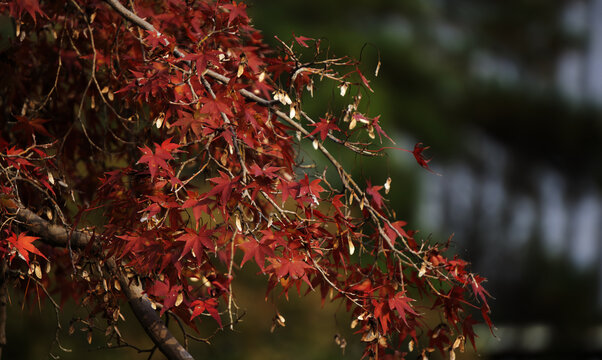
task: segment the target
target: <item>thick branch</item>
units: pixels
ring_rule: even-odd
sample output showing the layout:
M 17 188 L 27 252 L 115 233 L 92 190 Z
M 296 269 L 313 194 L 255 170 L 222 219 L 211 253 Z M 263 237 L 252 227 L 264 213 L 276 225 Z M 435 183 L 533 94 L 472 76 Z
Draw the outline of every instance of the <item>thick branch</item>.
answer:
M 111 258 L 107 262 L 108 266 L 117 273 L 122 290 L 138 320 L 150 338 L 167 358 L 171 360 L 190 360 L 194 359 L 171 333 L 151 306 L 150 302 L 143 294 L 141 286 L 133 283 L 127 277 L 119 268 L 115 260 Z M 52 224 L 26 208 L 19 208 L 16 212 L 16 218 L 23 223 L 26 228 L 40 236 L 42 241 L 52 246 L 65 247 L 71 242 L 71 248 L 85 248 L 92 239 L 92 234 L 76 230 L 71 230 L 61 226 Z

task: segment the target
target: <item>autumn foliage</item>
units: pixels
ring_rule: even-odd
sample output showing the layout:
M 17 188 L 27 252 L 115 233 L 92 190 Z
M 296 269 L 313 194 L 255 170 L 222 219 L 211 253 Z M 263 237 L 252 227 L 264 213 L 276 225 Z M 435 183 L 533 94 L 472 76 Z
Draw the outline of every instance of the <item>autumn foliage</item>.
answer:
M 382 155 L 384 143 L 392 141 L 379 124 L 380 117 L 366 113 L 361 99 L 372 92 L 369 76 L 356 60 L 333 56 L 320 40 L 294 35 L 274 49 L 266 45 L 260 32 L 252 27 L 244 3 L 232 1 L 134 0 L 122 4 L 115 0 L 61 1 L 16 0 L 0 3 L 14 33 L 4 34 L 0 49 L 0 192 L 2 284 L 15 284 L 31 302 L 57 295 L 56 307 L 70 299 L 89 304 L 90 318 L 103 319 L 107 343 L 122 344 L 120 309 L 128 299 L 138 317 L 172 314 L 194 332 L 199 321 L 213 321 L 218 328 L 234 325 L 241 313 L 231 287 L 241 269 L 255 264 L 270 293 L 287 297 L 290 292 L 320 292 L 323 301 L 343 302 L 350 315 L 349 320 L 369 357 L 405 356 L 410 350 L 423 356 L 437 349 L 450 356 L 463 349 L 465 338 L 474 346 L 476 312 L 491 326 L 483 277 L 469 273 L 466 261 L 446 255 L 450 241 L 439 243 L 424 239 L 405 222 L 395 218 L 385 197 L 395 180 L 380 184 L 354 179 L 329 150 L 336 147 L 367 158 Z M 318 88 L 334 86 L 349 106 L 314 115 L 303 111 Z M 329 162 L 328 170 L 313 168 L 300 155 L 300 144 L 308 144 L 307 150 Z M 418 143 L 412 152 L 421 167 L 431 170 L 423 155 L 424 145 Z M 169 358 L 190 358 L 184 350 L 169 355 L 160 335 L 154 342 Z M 428 313 L 438 314 L 439 322 L 425 321 Z M 283 314 L 276 314 L 275 324 L 283 322 Z M 34 284 L 44 291 L 28 291 Z

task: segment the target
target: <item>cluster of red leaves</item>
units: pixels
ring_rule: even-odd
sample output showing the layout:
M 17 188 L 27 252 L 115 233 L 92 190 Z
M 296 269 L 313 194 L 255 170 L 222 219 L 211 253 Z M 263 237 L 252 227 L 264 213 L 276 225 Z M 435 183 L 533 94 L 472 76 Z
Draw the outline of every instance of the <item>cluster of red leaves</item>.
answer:
M 319 49 L 319 41 L 300 36 L 277 53 L 268 47 L 250 23 L 243 3 L 221 0 L 212 2 L 158 1 L 137 0 L 130 2 L 136 14 L 151 23 L 157 31 L 138 29 L 100 0 L 62 2 L 12 1 L 4 9 L 20 26 L 7 57 L 20 60 L 1 65 L 9 70 L 4 78 L 14 86 L 0 89 L 4 104 L 0 132 L 0 160 L 6 185 L 2 196 L 44 212 L 72 227 L 84 220 L 93 227 L 104 252 L 75 257 L 67 251 L 49 250 L 46 255 L 55 268 L 59 287 L 73 280 L 84 284 L 70 287 L 74 298 L 96 295 L 107 274 L 95 273 L 96 280 L 80 276 L 70 280 L 67 275 L 72 267 L 81 275 L 86 269 L 85 257 L 115 258 L 141 280 L 147 294 L 164 311 L 172 311 L 194 328 L 200 314 L 207 313 L 222 327 L 222 317 L 234 318 L 231 307 L 232 287 L 237 272 L 245 263 L 254 262 L 268 280 L 268 293 L 279 287 L 285 296 L 291 288 L 319 289 L 323 300 L 333 291 L 333 301 L 344 301 L 369 355 L 383 353 L 411 340 L 442 351 L 453 350 L 454 338 L 467 338 L 475 345 L 471 307 L 479 309 L 490 326 L 484 279 L 467 271 L 466 261 L 444 257 L 442 246 L 413 238 L 415 234 L 391 216 L 379 185 L 358 186 L 321 144 L 331 139 L 361 153 L 360 146 L 343 140 L 366 130 L 370 138 L 388 137 L 379 124 L 379 116 L 371 118 L 358 111 L 361 88 L 372 90 L 356 62 L 348 59 L 327 59 L 310 69 L 295 55 L 294 46 Z M 344 85 L 359 89 L 351 105 L 338 117 L 326 114 L 308 130 L 299 119 L 300 107 L 321 77 Z M 295 144 L 307 138 L 334 164 L 345 187 L 333 190 L 325 178 L 300 171 Z M 28 262 L 32 253 L 44 257 L 31 243 L 35 238 L 9 231 L 8 243 Z M 115 303 L 98 301 L 96 312 L 115 317 Z M 418 143 L 412 152 L 421 166 L 430 170 L 422 152 L 426 147 Z M 441 313 L 443 322 L 433 327 L 426 319 L 427 312 Z M 334 65 L 351 68 L 343 76 L 333 70 Z M 290 104 L 290 117 L 278 110 Z M 25 181 L 7 179 L 16 174 Z M 419 340 L 417 334 L 426 334 L 426 340 Z M 103 290 L 117 296 L 114 289 Z

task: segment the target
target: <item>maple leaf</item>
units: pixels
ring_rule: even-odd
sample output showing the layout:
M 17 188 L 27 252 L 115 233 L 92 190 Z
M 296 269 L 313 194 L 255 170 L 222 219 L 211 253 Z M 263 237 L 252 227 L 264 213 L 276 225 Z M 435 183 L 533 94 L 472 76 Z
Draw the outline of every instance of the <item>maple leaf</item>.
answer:
M 167 46 L 170 42 L 167 37 L 163 34 L 161 34 L 156 31 L 152 31 L 146 30 L 147 34 L 148 34 L 144 39 L 151 47 L 152 50 L 159 46 Z
M 469 339 L 474 349 L 476 350 L 475 339 L 475 337 L 479 337 L 475 334 L 473 327 L 474 325 L 479 323 L 479 322 L 473 319 L 472 315 L 469 314 L 462 322 L 462 331 L 465 338 Z
M 22 169 L 22 166 L 35 166 L 25 158 L 21 155 L 25 155 L 25 151 L 14 146 L 6 150 L 7 157 L 5 158 L 8 164 L 13 166 L 17 169 Z
M 229 10 L 228 26 L 229 25 L 233 22 L 232 21 L 238 18 L 242 18 L 244 20 L 248 21 L 248 17 L 245 8 L 246 10 L 246 4 L 239 2 L 238 4 L 234 1 L 233 0 L 232 4 L 227 4 L 222 6 L 224 9 Z
M 408 327 L 408 324 L 406 318 L 406 313 L 414 315 L 415 316 L 419 316 L 410 305 L 410 302 L 415 300 L 411 298 L 405 296 L 405 291 L 400 291 L 393 297 L 388 300 L 389 308 L 392 310 L 397 310 L 400 317 Z
M 382 208 L 384 204 L 382 195 L 378 191 L 384 187 L 378 185 L 372 186 L 370 181 L 366 181 L 368 186 L 366 189 L 366 193 L 370 195 L 372 198 L 377 208 L 380 209 Z
M 360 77 L 360 78 L 365 86 L 372 92 L 374 92 L 374 90 L 370 87 L 369 82 L 364 76 L 361 71 L 360 71 L 358 67 L 356 67 L 356 71 Z
M 18 19 L 20 18 L 23 11 L 27 11 L 34 21 L 36 23 L 36 13 L 43 17 L 47 17 L 47 15 L 40 9 L 40 5 L 38 0 L 22 0 L 20 1 L 13 1 L 9 2 L 9 10 L 12 16 Z
M 222 326 L 221 317 L 220 319 L 219 313 L 217 309 L 218 303 L 215 298 L 208 298 L 210 299 L 202 300 L 199 299 L 192 302 L 191 306 L 193 309 L 190 320 L 192 320 L 200 315 L 206 311 L 216 320 L 221 328 Z
M 216 246 L 211 239 L 212 234 L 216 231 L 212 230 L 207 230 L 206 225 L 202 225 L 204 226 L 197 232 L 189 228 L 186 228 L 186 233 L 177 238 L 176 241 L 184 241 L 185 244 L 179 259 L 181 259 L 192 250 L 192 253 L 196 258 L 199 265 L 202 259 L 203 247 L 208 249 L 212 249 Z
M 310 134 L 305 137 L 309 137 L 315 135 L 319 130 L 321 140 L 324 141 L 327 137 L 330 130 L 334 130 L 341 131 L 335 123 L 335 119 L 320 118 L 320 122 L 313 124 L 309 124 L 309 126 L 314 126 L 315 128 Z
M 46 128 L 42 125 L 50 120 L 38 118 L 28 118 L 24 116 L 14 116 L 18 121 L 16 125 L 14 126 L 13 131 L 20 130 L 25 132 L 27 137 L 30 138 L 34 132 L 45 135 L 45 136 L 52 137 L 52 136 L 46 129 Z
M 252 237 L 248 239 L 248 241 L 242 243 L 238 246 L 244 251 L 244 255 L 240 265 L 241 267 L 249 260 L 253 258 L 264 274 L 265 272 L 265 260 L 266 256 L 274 257 L 274 250 L 268 245 L 274 241 L 269 241 L 269 236 L 265 236 L 261 241 L 257 241 Z
M 314 40 L 313 38 L 309 38 L 304 36 L 299 36 L 297 37 L 293 32 L 293 36 L 297 43 L 302 46 L 307 48 L 310 46 L 305 42 L 309 40 Z
M 342 216 L 343 214 L 340 209 L 345 206 L 344 205 L 340 200 L 344 195 L 342 194 L 337 194 L 339 195 L 335 195 L 332 200 L 331 203 L 335 208 L 338 214 Z
M 148 165 L 152 180 L 155 176 L 159 167 L 167 171 L 171 175 L 173 175 L 173 170 L 167 163 L 168 160 L 173 160 L 172 152 L 179 152 L 178 147 L 180 145 L 170 142 L 172 138 L 168 138 L 160 145 L 155 142 L 155 153 L 147 146 L 142 147 L 144 148 L 139 148 L 144 154 L 137 163 L 145 163 Z
M 387 334 L 389 329 L 389 324 L 391 321 L 391 311 L 387 310 L 385 306 L 387 302 L 380 302 L 373 299 L 372 304 L 374 307 L 374 315 L 379 321 L 381 325 L 384 334 Z
M 396 143 L 384 132 L 384 131 L 379 124 L 380 114 L 372 119 L 371 120 L 371 124 L 376 131 L 378 132 L 381 143 L 382 143 L 382 136 L 384 136 L 394 144 Z
M 195 61 L 197 70 L 197 73 L 203 74 L 207 68 L 209 63 L 221 69 L 224 69 L 219 60 L 219 55 L 223 53 L 218 50 L 203 50 L 196 53 L 188 54 L 180 59 L 182 61 Z
M 385 232 L 387 236 L 394 245 L 396 240 L 398 236 L 397 233 L 401 234 L 404 238 L 409 239 L 410 237 L 403 228 L 407 223 L 403 221 L 398 221 L 391 223 L 392 227 L 387 224 L 385 224 Z
M 238 182 L 240 176 L 237 176 L 232 179 L 225 173 L 219 170 L 220 177 L 211 178 L 208 180 L 216 184 L 205 196 L 210 197 L 214 195 L 220 194 L 221 205 L 225 206 L 229 200 L 233 189 L 234 189 Z
M 200 220 L 203 213 L 208 214 L 209 210 L 208 204 L 211 202 L 210 199 L 204 198 L 198 198 L 197 194 L 193 192 L 189 192 L 188 195 L 189 197 L 181 206 L 183 209 L 192 208 L 193 212 L 193 217 L 194 215 L 197 225 Z
M 279 260 L 271 259 L 272 263 L 272 268 L 274 268 L 276 274 L 279 279 L 284 277 L 288 274 L 293 280 L 302 279 L 311 287 L 311 285 L 307 276 L 306 271 L 308 269 L 312 269 L 312 267 L 304 261 L 299 259 L 288 259 L 284 258 Z
M 207 97 L 200 100 L 203 105 L 201 109 L 201 114 L 208 114 L 212 117 L 221 119 L 221 112 L 228 116 L 232 118 L 233 114 L 230 108 L 226 103 L 228 99 L 217 97 L 214 99 L 210 97 Z
M 170 286 L 170 282 L 168 278 L 166 278 L 165 281 L 155 281 L 146 291 L 147 293 L 152 295 L 163 299 L 163 307 L 161 308 L 160 315 L 162 316 L 164 312 L 165 312 L 174 306 L 177 300 L 178 295 L 182 289 L 181 285 Z
M 24 233 L 17 234 L 13 233 L 7 240 L 14 246 L 21 257 L 29 264 L 29 254 L 33 253 L 43 257 L 44 259 L 48 260 L 32 243 L 34 241 L 39 239 L 40 237 L 28 236 Z
M 485 289 L 482 285 L 482 283 L 486 281 L 486 279 L 482 277 L 477 275 L 473 275 L 472 277 L 472 281 L 470 282 L 473 292 L 477 298 L 478 302 L 479 298 L 483 301 L 484 305 L 488 308 L 487 297 L 492 297 Z
M 321 180 L 319 179 L 314 179 L 310 184 L 307 174 L 305 174 L 305 177 L 299 181 L 299 191 L 298 196 L 301 197 L 309 194 L 314 196 L 319 197 L 320 192 L 325 191 L 319 184 Z
M 428 164 L 431 160 L 432 159 L 426 159 L 423 154 L 423 151 L 429 149 L 430 145 L 425 147 L 423 143 L 419 142 L 420 143 L 415 144 L 413 151 L 411 151 L 419 165 L 435 175 L 441 175 L 431 170 Z

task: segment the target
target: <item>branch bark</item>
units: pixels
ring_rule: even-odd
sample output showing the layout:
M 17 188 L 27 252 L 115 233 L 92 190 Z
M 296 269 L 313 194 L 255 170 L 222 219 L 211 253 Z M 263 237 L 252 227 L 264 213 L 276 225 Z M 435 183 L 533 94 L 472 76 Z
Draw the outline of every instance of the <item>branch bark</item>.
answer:
M 169 360 L 195 360 L 171 333 L 151 305 L 149 300 L 144 296 L 142 287 L 129 280 L 115 260 L 111 258 L 107 260 L 107 265 L 117 274 L 123 293 L 126 297 L 137 319 L 153 342 Z M 62 226 L 52 224 L 28 209 L 22 207 L 14 210 L 16 214 L 16 218 L 23 223 L 24 227 L 40 236 L 42 241 L 50 245 L 58 247 L 67 247 L 70 243 L 72 248 L 84 249 L 92 239 L 92 234 L 82 231 L 68 229 Z M 2 288 L 0 284 L 0 327 L 2 320 Z M 0 344 L 2 344 L 2 329 L 0 329 Z

